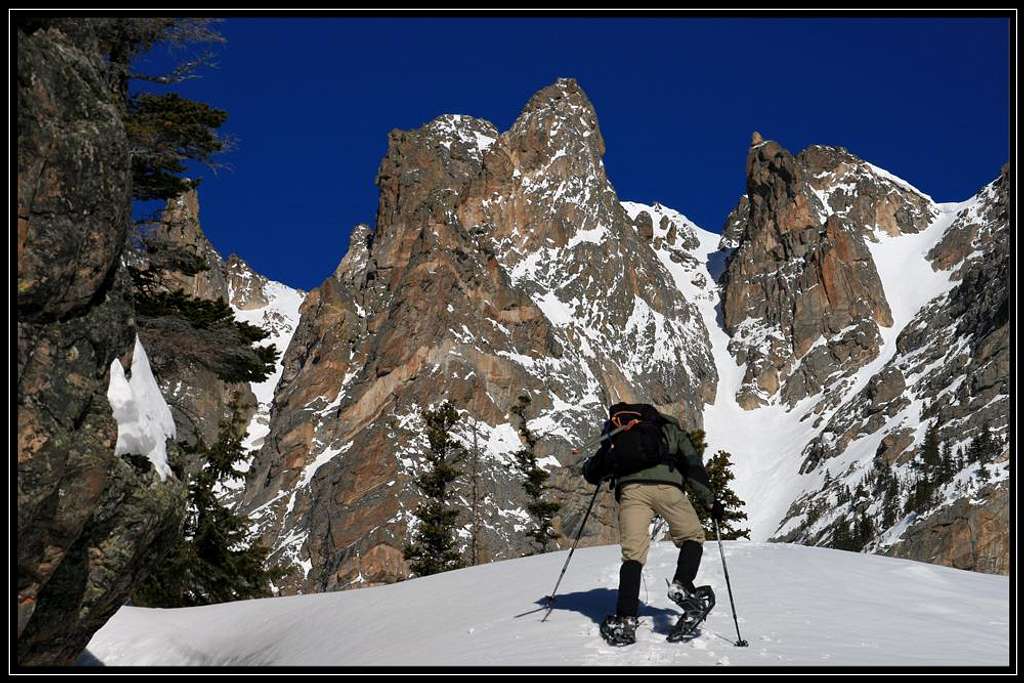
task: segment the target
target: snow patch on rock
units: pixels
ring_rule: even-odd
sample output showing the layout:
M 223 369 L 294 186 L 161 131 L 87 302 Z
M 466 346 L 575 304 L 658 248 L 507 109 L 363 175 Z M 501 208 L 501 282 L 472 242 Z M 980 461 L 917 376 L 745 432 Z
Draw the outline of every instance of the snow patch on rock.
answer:
M 153 375 L 147 355 L 140 339 L 136 336 L 131 366 L 131 379 L 126 379 L 125 371 L 119 360 L 115 358 L 111 364 L 107 397 L 118 427 L 115 455 L 135 454 L 147 457 L 162 481 L 172 473 L 167 461 L 166 441 L 176 436 L 175 424 L 170 409 L 163 396 Z

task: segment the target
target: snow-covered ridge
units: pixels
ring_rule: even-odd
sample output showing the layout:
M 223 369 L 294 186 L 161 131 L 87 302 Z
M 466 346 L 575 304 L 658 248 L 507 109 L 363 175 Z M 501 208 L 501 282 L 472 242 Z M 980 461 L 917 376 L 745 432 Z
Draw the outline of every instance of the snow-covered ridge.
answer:
M 574 553 L 549 620 L 541 622 L 540 600 L 550 592 L 568 551 L 499 562 L 363 590 L 235 602 L 188 609 L 148 609 L 124 607 L 91 639 L 86 655 L 105 665 L 311 665 L 457 665 L 498 666 L 566 665 L 775 666 L 837 665 L 1004 666 L 1009 664 L 1008 578 L 883 557 L 795 545 L 730 542 L 723 543 L 741 631 L 750 647 L 738 649 L 721 562 L 715 549 L 708 547 L 696 583 L 712 585 L 718 600 L 699 637 L 690 643 L 668 643 L 665 637 L 679 610 L 665 597 L 663 579 L 674 571 L 677 552 L 670 542 L 653 543 L 645 570 L 649 591 L 643 593 L 637 644 L 624 648 L 607 647 L 598 634 L 598 623 L 614 606 L 620 559 L 618 546 L 583 548 Z

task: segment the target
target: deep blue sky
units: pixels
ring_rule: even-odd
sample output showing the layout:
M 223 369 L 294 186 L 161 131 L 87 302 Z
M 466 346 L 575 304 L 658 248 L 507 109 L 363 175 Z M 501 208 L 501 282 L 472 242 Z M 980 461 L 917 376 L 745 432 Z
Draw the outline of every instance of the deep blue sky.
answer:
M 561 76 L 576 78 L 595 105 L 607 149 L 605 164 L 620 199 L 665 203 L 715 232 L 744 189 L 744 160 L 753 129 L 796 152 L 812 143 L 839 145 L 909 181 L 939 201 L 963 200 L 994 177 L 1008 157 L 1009 103 L 1009 23 L 1007 19 L 827 19 L 593 18 L 589 19 L 339 18 L 307 19 L 231 18 L 218 26 L 228 41 L 217 49 L 219 67 L 177 89 L 230 112 L 224 131 L 238 138 L 238 147 L 223 158 L 232 170 L 202 174 L 201 219 L 206 234 L 224 255 L 235 251 L 263 274 L 306 290 L 319 285 L 343 256 L 352 225 L 375 220 L 377 192 L 373 182 L 391 128 L 415 129 L 441 113 L 461 113 L 489 119 L 501 130 L 507 129 L 533 93 Z M 163 61 L 159 47 L 152 59 Z

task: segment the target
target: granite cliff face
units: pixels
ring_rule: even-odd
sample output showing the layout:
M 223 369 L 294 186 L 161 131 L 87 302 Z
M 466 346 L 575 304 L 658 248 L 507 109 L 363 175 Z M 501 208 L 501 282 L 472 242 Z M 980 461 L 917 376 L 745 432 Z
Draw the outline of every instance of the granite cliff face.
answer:
M 17 540 L 18 662 L 23 665 L 70 664 L 97 630 L 123 603 L 134 585 L 174 541 L 185 499 L 185 483 L 174 475 L 162 481 L 153 470 L 113 454 L 118 430 L 106 397 L 112 361 L 119 359 L 129 368 L 135 336 L 131 284 L 121 260 L 130 224 L 130 177 L 128 149 L 120 108 L 102 58 L 95 46 L 52 28 L 24 32 L 19 28 L 17 44 L 18 130 L 18 399 Z M 182 455 L 171 448 L 171 468 L 181 468 Z
M 530 427 L 544 435 L 540 454 L 552 469 L 565 506 L 559 528 L 575 525 L 586 498 L 579 479 L 560 470 L 573 462 L 568 447 L 595 434 L 608 401 L 645 398 L 698 427 L 702 403 L 714 395 L 715 372 L 701 320 L 644 240 L 644 230 L 625 213 L 608 181 L 600 158 L 605 150 L 592 106 L 574 81 L 564 79 L 534 95 L 510 130 L 500 134 L 487 122 L 462 116 L 443 116 L 415 131 L 393 131 L 378 176 L 380 199 L 376 229 L 357 227 L 336 273 L 306 298 L 275 397 L 269 435 L 248 479 L 244 504 L 280 558 L 297 566 L 286 591 L 317 591 L 400 579 L 407 574 L 401 551 L 417 496 L 411 484 L 423 445 L 417 410 L 448 398 L 466 413 L 466 430 L 475 426 L 483 455 L 485 545 L 491 558 L 511 557 L 524 549 L 522 495 L 502 465 L 520 444 L 509 409 L 522 392 L 531 395 Z M 615 539 L 604 507 L 587 534 L 592 541 Z
M 267 390 L 236 377 L 257 360 L 250 339 L 231 319 L 231 307 L 216 321 L 197 322 L 186 313 L 190 302 L 232 301 L 254 315 L 261 312 L 259 298 L 302 295 L 263 278 L 243 292 L 244 264 L 238 258 L 225 263 L 203 234 L 195 190 L 170 200 L 158 221 L 140 230 L 133 225 L 130 146 L 126 130 L 122 83 L 104 38 L 132 28 L 115 20 L 78 18 L 18 22 L 18 468 L 17 472 L 18 662 L 23 665 L 63 665 L 72 663 L 89 640 L 179 539 L 189 478 L 203 463 L 190 450 L 201 441 L 212 443 L 225 420 L 234 412 L 242 430 L 256 422 L 260 407 L 253 390 Z M 152 378 L 142 365 L 150 365 L 158 385 L 146 394 L 147 410 L 168 401 L 178 441 L 166 440 L 167 461 L 133 452 L 114 454 L 120 431 L 111 406 L 119 405 L 124 416 L 142 411 L 117 360 L 139 388 Z M 290 306 L 277 306 L 267 320 L 250 320 L 272 333 L 271 343 L 280 343 Z M 170 305 L 160 297 L 181 291 L 187 302 Z M 151 362 L 136 366 L 139 349 Z

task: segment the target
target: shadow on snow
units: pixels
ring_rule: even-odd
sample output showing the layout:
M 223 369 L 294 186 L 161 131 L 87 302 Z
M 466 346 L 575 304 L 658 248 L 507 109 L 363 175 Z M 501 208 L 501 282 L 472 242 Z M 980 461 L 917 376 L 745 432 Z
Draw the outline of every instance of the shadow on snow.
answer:
M 590 619 L 596 624 L 600 624 L 606 615 L 614 612 L 616 601 L 617 591 L 609 588 L 596 588 L 586 591 L 562 594 L 555 597 L 552 614 L 561 611 L 569 611 L 578 613 Z M 638 616 L 642 619 L 649 616 L 653 621 L 653 632 L 667 635 L 680 615 L 669 609 L 659 608 L 641 603 Z M 549 607 L 548 597 L 544 596 L 534 602 L 541 607 L 514 616 L 517 618 L 532 614 L 539 614 Z

